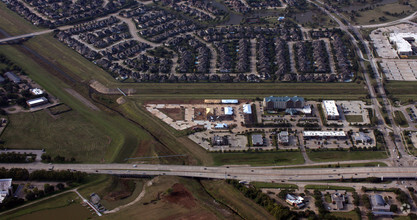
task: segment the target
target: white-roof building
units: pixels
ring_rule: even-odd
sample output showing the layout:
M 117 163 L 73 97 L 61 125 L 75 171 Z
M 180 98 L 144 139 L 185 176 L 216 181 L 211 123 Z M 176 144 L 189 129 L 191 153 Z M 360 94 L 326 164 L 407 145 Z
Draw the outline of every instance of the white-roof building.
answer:
M 314 138 L 346 138 L 346 133 L 343 131 L 303 131 L 303 136 L 305 139 Z
M 231 107 L 224 107 L 225 116 L 226 115 L 233 115 L 233 108 Z
M 37 88 L 33 88 L 35 89 L 31 89 L 30 92 L 34 95 L 42 95 L 44 93 L 41 89 Z
M 341 117 L 340 116 L 338 109 L 334 100 L 325 100 L 321 103 L 323 103 L 323 107 L 327 118 L 329 120 L 337 120 Z
M 389 37 L 389 41 L 397 46 L 397 53 L 400 55 L 412 55 L 413 53 L 413 49 L 412 51 L 413 45 L 408 41 L 416 41 L 417 37 L 417 33 L 391 33 Z
M 221 102 L 223 104 L 237 104 L 240 102 L 236 99 L 222 99 Z
M 0 203 L 2 203 L 5 198 L 12 193 L 12 179 L 0 179 Z
M 38 98 L 29 100 L 26 102 L 29 107 L 33 107 L 42 105 L 48 103 L 48 101 L 45 97 L 42 97 Z
M 252 114 L 252 109 L 250 104 L 244 104 L 243 107 L 243 112 L 246 114 Z
M 228 127 L 228 125 L 224 123 L 217 123 L 219 124 L 215 124 L 214 128 L 217 129 L 227 129 Z

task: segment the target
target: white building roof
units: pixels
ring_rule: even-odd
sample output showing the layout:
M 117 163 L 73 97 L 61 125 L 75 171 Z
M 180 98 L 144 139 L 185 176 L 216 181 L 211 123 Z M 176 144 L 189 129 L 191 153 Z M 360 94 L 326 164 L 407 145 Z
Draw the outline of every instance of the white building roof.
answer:
M 412 47 L 410 43 L 406 40 L 403 38 L 414 38 L 414 40 L 417 40 L 417 33 L 391 33 L 389 37 L 390 42 L 394 42 L 397 47 L 397 51 L 400 53 L 408 53 L 412 52 Z
M 236 99 L 222 99 L 221 102 L 223 104 L 238 104 L 238 100 Z
M 228 128 L 228 125 L 224 123 L 219 123 L 215 125 L 214 128 L 219 129 Z
M 10 179 L 0 179 L 0 203 L 2 203 L 6 196 L 7 197 L 9 194 L 10 190 L 12 186 L 12 179 L 8 178 Z
M 339 115 L 339 113 L 336 105 L 334 100 L 324 100 L 323 103 L 325 110 L 327 115 L 330 116 L 338 117 Z
M 233 108 L 231 107 L 224 107 L 225 116 L 226 115 L 233 115 Z
M 303 136 L 310 137 L 329 137 L 345 137 L 346 135 L 344 131 L 303 131 Z
M 34 95 L 42 95 L 43 93 L 43 91 L 42 90 L 38 88 L 35 88 L 30 90 Z
M 31 105 L 32 105 L 36 104 L 41 103 L 49 101 L 44 97 L 39 97 L 41 98 L 32 99 L 27 101 L 28 104 Z
M 246 114 L 252 114 L 252 109 L 250 104 L 244 104 L 243 107 L 243 112 Z

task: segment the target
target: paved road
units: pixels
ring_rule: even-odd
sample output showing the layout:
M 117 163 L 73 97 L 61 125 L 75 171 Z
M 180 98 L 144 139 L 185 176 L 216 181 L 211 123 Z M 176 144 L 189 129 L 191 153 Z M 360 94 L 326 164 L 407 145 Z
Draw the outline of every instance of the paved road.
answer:
M 25 168 L 31 171 L 36 170 L 53 168 L 55 170 L 75 170 L 94 174 L 131 175 L 163 175 L 206 178 L 225 179 L 235 179 L 253 181 L 263 181 L 267 182 L 287 180 L 295 181 L 308 180 L 336 180 L 342 178 L 362 178 L 373 177 L 396 178 L 417 178 L 417 167 L 366 167 L 334 168 L 287 169 L 278 169 L 261 167 L 239 166 L 206 167 L 202 166 L 170 165 L 155 165 L 147 164 L 135 165 L 135 167 L 131 164 L 46 164 L 37 163 L 39 164 L 5 164 L 2 166 L 8 169 L 13 168 Z
M 35 36 L 46 34 L 53 32 L 53 30 L 44 30 L 42 31 L 36 32 L 22 35 L 16 36 L 0 39 L 0 43 L 5 43 L 5 42 L 17 40 L 25 38 L 29 38 Z
M 308 1 L 310 2 L 318 7 L 339 24 L 340 29 L 346 32 L 350 36 L 351 40 L 355 47 L 357 53 L 361 57 L 360 63 L 364 71 L 365 81 L 367 85 L 370 97 L 375 110 L 378 121 L 377 129 L 384 135 L 387 147 L 390 151 L 391 159 L 394 165 L 400 165 L 404 164 L 409 165 L 413 165 L 415 158 L 407 154 L 401 140 L 401 129 L 395 125 L 392 115 L 393 109 L 391 104 L 386 96 L 382 81 L 382 78 L 379 73 L 376 62 L 372 54 L 368 43 L 363 38 L 361 34 L 356 27 L 352 26 L 345 18 L 347 25 L 345 25 L 342 21 L 327 10 L 322 6 L 320 1 Z M 367 69 L 363 61 L 366 60 L 363 55 L 353 34 L 358 38 L 360 43 L 364 44 L 364 48 L 376 78 L 378 92 L 383 101 L 383 105 L 386 108 L 389 120 L 392 126 L 392 130 L 388 130 L 382 114 L 377 106 L 379 105 L 377 98 L 376 92 L 371 82 L 369 73 L 366 72 Z M 334 9 L 334 13 L 341 18 L 345 17 L 340 14 Z M 389 133 L 394 132 L 394 140 L 391 140 Z M 401 163 L 397 158 L 402 156 Z M 349 30 L 350 30 L 354 33 L 352 34 Z

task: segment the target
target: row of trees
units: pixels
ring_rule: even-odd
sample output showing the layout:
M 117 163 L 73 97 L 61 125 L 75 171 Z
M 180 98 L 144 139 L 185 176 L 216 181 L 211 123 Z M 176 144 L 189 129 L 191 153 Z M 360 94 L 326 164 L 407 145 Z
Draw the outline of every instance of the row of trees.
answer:
M 0 163 L 26 163 L 35 161 L 37 155 L 28 153 L 30 154 L 23 153 L 25 154 L 10 152 L 6 153 L 1 153 L 0 156 Z
M 76 161 L 77 160 L 73 157 L 72 157 L 69 159 L 67 159 L 63 156 L 58 155 L 52 158 L 50 155 L 44 154 L 41 156 L 42 162 L 51 163 L 51 162 L 58 163 L 75 163 Z
M 53 181 L 67 181 L 81 183 L 85 181 L 88 173 L 78 171 L 74 172 L 68 171 L 57 171 L 37 170 L 30 173 L 27 169 L 17 168 L 13 168 L 9 170 L 4 168 L 0 168 L 0 178 L 12 178 L 15 180 L 30 180 Z

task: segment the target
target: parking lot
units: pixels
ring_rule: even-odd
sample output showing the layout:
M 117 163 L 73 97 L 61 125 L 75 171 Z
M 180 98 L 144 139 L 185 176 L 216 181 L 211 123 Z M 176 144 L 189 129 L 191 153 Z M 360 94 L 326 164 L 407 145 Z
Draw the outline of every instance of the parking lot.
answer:
M 394 80 L 413 81 L 417 81 L 417 64 L 416 60 L 411 60 L 407 59 L 409 60 L 383 60 L 380 64 L 382 68 L 383 73 L 385 74 L 388 80 Z

